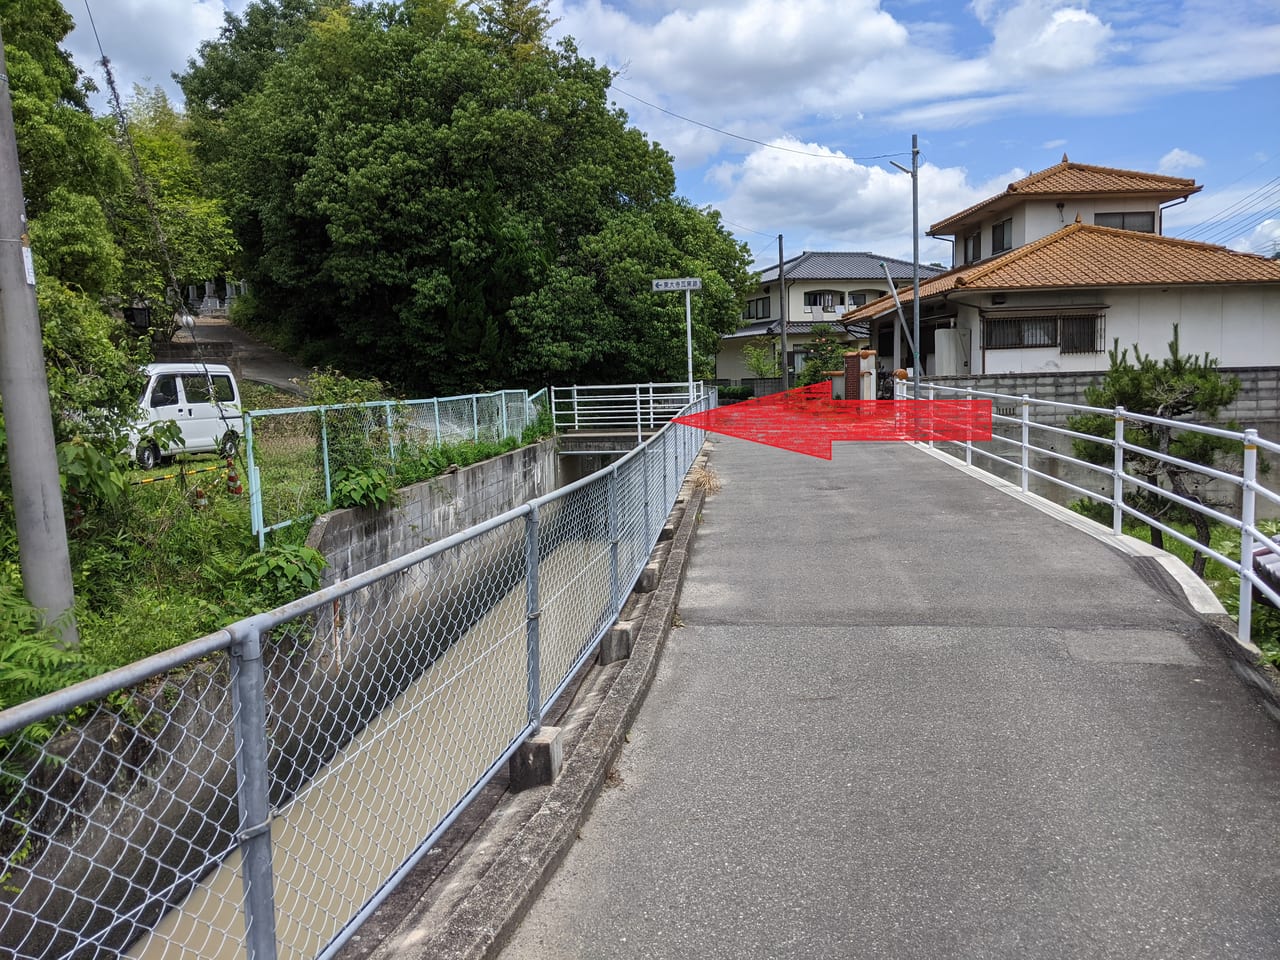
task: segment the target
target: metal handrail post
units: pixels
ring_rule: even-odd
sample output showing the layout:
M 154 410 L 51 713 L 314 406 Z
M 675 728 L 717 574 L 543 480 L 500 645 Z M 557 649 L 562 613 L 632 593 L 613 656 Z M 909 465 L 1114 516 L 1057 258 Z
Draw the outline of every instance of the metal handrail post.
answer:
M 1244 434 L 1242 479 L 1243 483 L 1242 493 L 1240 557 L 1240 578 L 1238 620 L 1238 639 L 1243 644 L 1251 643 L 1251 632 L 1253 585 L 1246 575 L 1245 570 L 1252 572 L 1254 541 L 1252 529 L 1255 523 L 1255 488 L 1257 476 L 1257 429 L 1247 429 Z
M 266 717 L 265 673 L 261 642 L 261 629 L 251 619 L 229 627 L 232 638 L 230 649 L 239 826 L 237 837 L 241 854 L 247 955 L 252 960 L 276 960 L 276 936 Z
M 1113 466 L 1113 495 L 1112 499 L 1113 511 L 1112 533 L 1118 537 L 1123 533 L 1124 505 L 1124 460 L 1125 412 L 1123 406 L 1116 406 L 1115 415 Z
M 478 413 L 478 396 L 473 394 L 472 396 L 473 416 L 473 438 L 477 443 L 479 440 Z
M 572 388 L 572 394 L 571 399 L 573 414 L 573 421 L 575 431 L 579 429 L 579 406 L 577 393 L 578 389 L 576 383 Z
M 972 429 L 965 442 L 965 460 L 966 466 L 972 467 L 973 463 L 973 448 Z M 975 401 L 972 388 L 965 388 L 965 392 L 968 396 L 971 403 Z
M 540 635 L 539 631 L 540 611 L 539 580 L 539 515 L 537 505 L 532 503 L 525 525 L 526 555 L 526 627 L 527 701 L 528 720 L 537 731 L 541 725 L 540 661 Z
M 1021 491 L 1026 494 L 1029 490 L 1029 474 L 1030 464 L 1029 447 L 1030 425 L 1030 398 L 1025 393 L 1022 397 L 1021 448 Z
M 498 393 L 501 404 L 501 419 L 502 439 L 506 439 L 509 434 L 509 425 L 508 420 L 506 391 Z
M 435 440 L 435 445 L 440 446 L 443 442 L 441 435 L 440 415 L 438 398 L 433 398 L 435 432 L 434 436 Z
M 935 443 L 934 438 L 936 435 L 935 423 L 936 425 L 936 412 L 931 412 L 930 419 L 931 426 L 928 444 L 928 448 L 935 448 Z M 936 392 L 934 385 L 930 384 L 927 386 L 928 392 L 928 399 L 930 402 L 930 409 L 933 410 L 932 401 L 934 401 Z
M 639 386 L 637 385 L 635 393 L 636 426 L 637 432 L 637 445 L 643 444 L 643 433 L 644 419 L 642 410 L 641 395 Z

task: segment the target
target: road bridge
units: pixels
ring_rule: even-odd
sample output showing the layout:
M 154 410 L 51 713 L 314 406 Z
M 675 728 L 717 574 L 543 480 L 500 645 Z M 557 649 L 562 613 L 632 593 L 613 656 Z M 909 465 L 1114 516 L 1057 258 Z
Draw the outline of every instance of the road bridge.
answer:
M 508 960 L 567 958 L 1056 958 L 1153 956 L 1214 959 L 1274 956 L 1280 933 L 1274 893 L 1280 844 L 1273 820 L 1280 798 L 1280 735 L 1263 699 L 1237 677 L 1223 635 L 1158 563 L 1123 538 L 1090 535 L 1010 486 L 1000 490 L 914 447 L 864 444 L 839 446 L 831 463 L 722 438 L 709 457 L 723 489 L 706 501 L 679 614 L 652 687 L 608 784 L 568 855 L 500 956 Z

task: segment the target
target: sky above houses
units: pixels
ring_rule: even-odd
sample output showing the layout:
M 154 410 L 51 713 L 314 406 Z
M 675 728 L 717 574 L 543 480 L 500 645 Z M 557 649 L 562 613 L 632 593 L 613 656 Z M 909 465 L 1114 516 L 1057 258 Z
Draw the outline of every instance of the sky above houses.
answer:
M 778 233 L 789 256 L 804 250 L 860 250 L 911 259 L 911 178 L 890 163 L 911 167 L 911 135 L 920 137 L 920 230 L 1069 155 L 1073 161 L 1195 178 L 1205 190 L 1165 214 L 1165 232 L 1271 256 L 1280 243 L 1280 2 L 1262 0 L 929 0 L 550 0 L 554 37 L 573 37 L 579 52 L 616 72 L 612 98 L 637 126 L 672 155 L 682 196 L 720 211 L 726 225 L 763 262 L 776 262 Z M 224 10 L 242 11 L 248 0 L 89 0 L 103 46 L 125 91 L 134 83 L 163 85 L 174 99 L 181 97 L 169 74 L 182 70 L 201 40 L 217 36 Z M 103 82 L 84 0 L 63 0 L 78 26 L 65 42 L 81 66 Z M 950 244 L 921 236 L 921 260 L 950 263 Z

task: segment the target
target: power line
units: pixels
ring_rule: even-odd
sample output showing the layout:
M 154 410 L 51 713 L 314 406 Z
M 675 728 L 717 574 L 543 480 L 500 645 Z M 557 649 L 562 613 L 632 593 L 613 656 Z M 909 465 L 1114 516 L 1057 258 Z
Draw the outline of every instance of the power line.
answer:
M 721 221 L 726 224 L 747 232 L 763 236 L 772 238 L 777 236 L 777 232 L 768 233 L 740 224 L 728 220 L 721 215 Z
M 769 149 L 821 159 L 838 161 L 859 162 L 905 156 L 910 154 L 902 152 L 861 157 L 836 156 L 780 146 L 749 137 L 736 134 L 715 126 L 671 111 L 622 89 L 615 84 L 610 88 L 651 108 L 685 122 L 690 123 L 728 137 L 757 145 Z
M 1184 239 L 1191 239 L 1215 233 L 1224 219 L 1248 212 L 1246 208 L 1259 202 L 1263 202 L 1280 187 L 1280 177 L 1276 177 L 1251 191 L 1227 206 L 1187 229 L 1181 234 Z

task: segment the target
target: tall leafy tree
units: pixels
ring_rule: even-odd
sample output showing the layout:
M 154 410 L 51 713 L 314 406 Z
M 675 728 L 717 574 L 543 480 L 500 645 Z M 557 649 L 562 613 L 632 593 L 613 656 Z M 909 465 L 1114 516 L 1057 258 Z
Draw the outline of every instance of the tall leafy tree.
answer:
M 330 357 L 418 391 L 446 392 L 555 379 L 683 378 L 683 302 L 649 292 L 654 277 L 697 274 L 705 280 L 695 319 L 699 354 L 712 357 L 719 332 L 733 327 L 748 280 L 746 254 L 711 214 L 676 198 L 670 158 L 607 104 L 610 73 L 579 56 L 571 42 L 549 45 L 545 4 L 499 0 L 474 7 L 441 0 L 364 6 L 334 2 L 317 9 L 303 37 L 264 72 L 259 88 L 227 107 L 220 127 L 234 220 L 261 321 L 275 323 L 320 362 Z

